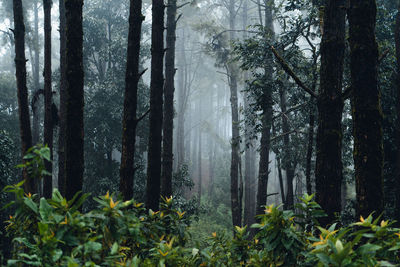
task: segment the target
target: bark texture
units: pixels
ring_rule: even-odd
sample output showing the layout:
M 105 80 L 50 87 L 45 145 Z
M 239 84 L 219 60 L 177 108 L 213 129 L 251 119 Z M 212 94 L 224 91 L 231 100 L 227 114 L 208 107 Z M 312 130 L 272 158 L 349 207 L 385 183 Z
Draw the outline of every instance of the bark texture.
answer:
M 44 18 L 45 49 L 44 50 L 44 95 L 45 100 L 44 129 L 44 144 L 48 146 L 50 150 L 50 157 L 52 160 L 53 150 L 53 133 L 52 110 L 52 77 L 51 47 L 51 14 L 52 0 L 43 0 Z M 51 198 L 52 194 L 52 175 L 45 175 L 43 183 L 43 193 L 45 198 Z M 52 161 L 46 161 L 45 164 L 46 171 L 52 174 Z
M 396 208 L 397 220 L 400 221 L 400 1 L 398 4 L 398 12 L 396 16 L 395 33 L 396 58 L 396 71 L 395 75 L 396 79 L 397 99 L 396 103 L 397 115 L 397 149 L 398 153 L 397 153 L 396 176 L 396 186 L 397 184 L 396 193 Z
M 260 156 L 258 180 L 257 202 L 256 207 L 256 214 L 263 214 L 264 210 L 263 205 L 266 205 L 267 201 L 267 190 L 269 171 L 269 156 L 272 121 L 272 112 L 273 114 L 272 105 L 273 104 L 272 97 L 272 85 L 267 83 L 272 82 L 272 77 L 273 55 L 269 50 L 267 53 L 266 65 L 264 68 L 264 72 L 266 84 L 264 85 L 263 94 L 261 101 L 262 117 L 261 122 L 262 124 L 260 146 Z M 274 37 L 274 29 L 273 24 L 272 11 L 274 4 L 273 0 L 266 1 L 265 12 L 265 31 L 267 36 L 269 36 L 273 41 Z
M 84 126 L 83 122 L 84 106 L 84 82 L 83 59 L 83 37 L 82 18 L 83 0 L 65 0 L 66 22 L 66 124 L 65 147 L 65 163 L 66 185 L 66 198 L 71 199 L 77 192 L 82 191 L 84 166 Z
M 21 152 L 23 158 L 27 151 L 32 145 L 32 139 L 28 101 L 28 92 L 26 82 L 26 68 L 25 45 L 25 27 L 24 22 L 22 0 L 13 0 L 14 27 L 15 53 L 16 78 L 17 84 L 18 108 L 20 129 L 21 147 Z M 23 177 L 25 181 L 24 188 L 26 192 L 35 193 L 35 184 L 33 178 L 29 176 L 27 170 L 23 169 Z
M 60 82 L 59 95 L 60 99 L 59 110 L 59 125 L 58 148 L 58 188 L 62 195 L 65 195 L 66 191 L 65 158 L 65 140 L 66 118 L 66 28 L 65 5 L 64 0 L 59 0 L 59 8 L 60 24 L 59 28 L 60 38 Z
M 127 63 L 125 81 L 124 109 L 123 118 L 121 163 L 120 168 L 120 192 L 122 193 L 124 200 L 132 199 L 133 195 L 134 174 L 135 168 L 134 163 L 136 136 L 136 128 L 138 123 L 137 114 L 137 101 L 138 85 L 140 77 L 139 73 L 140 49 L 141 29 L 144 18 L 141 11 L 142 7 L 142 0 L 131 0 L 130 3 L 129 28 L 127 54 Z
M 376 14 L 377 10 L 375 0 L 350 0 L 350 7 L 348 12 L 350 44 L 350 59 L 351 79 L 353 108 L 352 113 L 353 116 L 354 158 L 357 200 L 357 215 L 367 216 L 374 211 L 379 215 L 383 210 L 383 152 L 382 129 L 382 113 L 380 99 L 380 92 L 377 83 L 378 47 L 376 41 L 375 32 Z
M 164 80 L 163 75 L 164 39 L 163 35 L 164 29 L 164 4 L 162 0 L 152 0 L 152 12 L 151 63 L 150 101 L 150 116 L 149 135 L 148 156 L 147 177 L 146 200 L 146 206 L 148 209 L 159 210 L 161 165 L 161 148 L 162 134 L 163 112 L 163 88 Z
M 321 46 L 320 92 L 318 99 L 318 120 L 316 162 L 315 177 L 316 175 L 316 200 L 329 216 L 320 220 L 322 225 L 326 225 L 333 222 L 336 216 L 341 210 L 341 186 L 343 177 L 342 172 L 342 161 L 341 157 L 342 137 L 342 128 L 341 124 L 343 107 L 342 88 L 343 67 L 345 46 L 345 19 L 346 13 L 345 6 L 346 0 L 328 0 L 325 5 L 323 31 Z
M 229 74 L 230 100 L 231 104 L 232 124 L 231 156 L 231 168 L 230 166 L 231 185 L 230 189 L 231 195 L 231 199 L 232 221 L 234 226 L 242 226 L 242 214 L 239 196 L 239 145 L 240 141 L 239 130 L 239 123 L 237 83 L 238 69 L 235 63 L 228 63 L 227 69 Z M 234 40 L 235 36 L 234 32 L 235 26 L 235 19 L 236 15 L 235 4 L 235 0 L 230 0 L 229 5 L 229 22 L 231 31 L 230 32 L 230 40 Z
M 163 134 L 162 179 L 161 195 L 168 197 L 172 195 L 173 152 L 173 135 L 174 103 L 174 94 L 175 88 L 174 84 L 175 68 L 175 54 L 176 32 L 176 26 L 177 0 L 169 0 L 167 10 L 167 24 L 166 45 L 167 47 L 165 59 L 165 74 L 164 97 L 164 111 Z

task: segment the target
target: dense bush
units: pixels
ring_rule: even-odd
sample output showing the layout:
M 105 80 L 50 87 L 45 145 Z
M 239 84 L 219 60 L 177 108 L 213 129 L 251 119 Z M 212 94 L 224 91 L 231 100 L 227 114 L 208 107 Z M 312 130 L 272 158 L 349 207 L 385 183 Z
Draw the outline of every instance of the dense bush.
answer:
M 305 195 L 298 206 L 300 214 L 296 214 L 292 211 L 285 211 L 273 205 L 266 206 L 264 214 L 258 216 L 258 223 L 251 226 L 254 230 L 251 239 L 248 227 L 234 227 L 232 236 L 222 232 L 214 232 L 203 240 L 200 248 L 194 242 L 186 242 L 191 238 L 188 229 L 190 222 L 190 216 L 175 207 L 173 198 L 163 198 L 159 211 L 146 210 L 142 203 L 138 203 L 133 200 L 122 202 L 118 196 L 108 194 L 93 198 L 97 204 L 96 208 L 86 213 L 81 213 L 81 207 L 89 194 L 77 194 L 74 199 L 67 201 L 55 188 L 51 199 L 39 198 L 35 195 L 23 193 L 22 183 L 6 186 L 4 191 L 14 194 L 14 200 L 6 207 L 13 207 L 15 213 L 9 216 L 6 229 L 8 234 L 12 239 L 12 257 L 6 261 L 9 266 L 179 266 L 394 266 L 400 262 L 400 229 L 392 227 L 392 222 L 381 220 L 380 216 L 373 220 L 372 215 L 348 226 L 338 227 L 335 223 L 326 230 L 318 225 L 318 218 L 325 215 L 312 196 Z M 39 177 L 46 174 L 42 167 L 42 162 L 46 157 L 46 148 L 41 147 L 31 153 L 37 155 L 29 158 L 24 166 Z

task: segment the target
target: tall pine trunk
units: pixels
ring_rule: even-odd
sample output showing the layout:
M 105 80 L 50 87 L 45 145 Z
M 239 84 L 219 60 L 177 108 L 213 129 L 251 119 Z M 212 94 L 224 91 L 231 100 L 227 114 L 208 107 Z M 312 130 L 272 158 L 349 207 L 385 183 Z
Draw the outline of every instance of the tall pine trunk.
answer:
M 396 103 L 397 115 L 397 148 L 398 154 L 397 152 L 396 181 L 397 186 L 396 191 L 396 208 L 397 220 L 400 221 L 400 0 L 398 3 L 398 9 L 396 18 L 395 33 L 396 58 L 396 71 L 395 75 L 396 79 L 397 99 Z
M 15 53 L 16 78 L 17 84 L 18 108 L 20 129 L 21 147 L 21 153 L 23 158 L 27 151 L 32 145 L 32 137 L 30 123 L 30 119 L 28 103 L 28 93 L 26 81 L 26 68 L 25 45 L 25 27 L 24 22 L 22 0 L 13 0 L 14 27 Z M 25 181 L 24 188 L 26 193 L 27 192 L 35 193 L 35 188 L 34 177 L 30 177 L 26 169 L 23 169 L 23 177 Z
M 325 225 L 333 222 L 337 213 L 341 213 L 341 186 L 343 177 L 342 174 L 342 157 L 341 153 L 342 141 L 342 128 L 341 124 L 343 107 L 342 88 L 343 67 L 345 46 L 345 0 L 327 0 L 324 11 L 324 19 L 323 34 L 321 44 L 320 94 L 318 100 L 318 121 L 316 159 L 316 167 L 315 171 L 316 181 L 316 197 L 317 201 L 329 216 L 320 220 L 321 224 Z
M 52 0 L 43 0 L 44 18 L 45 49 L 44 50 L 44 92 L 45 100 L 44 129 L 44 144 L 48 146 L 50 150 L 50 157 L 52 160 L 53 150 L 53 133 L 52 110 L 52 72 L 51 68 L 52 64 L 51 59 L 51 12 Z M 45 164 L 46 171 L 50 174 L 44 176 L 43 188 L 44 198 L 51 198 L 52 194 L 52 161 L 46 161 Z
M 261 131 L 260 152 L 260 156 L 258 180 L 257 202 L 256 207 L 256 214 L 263 214 L 263 205 L 266 205 L 267 201 L 267 191 L 269 171 L 269 156 L 271 132 L 272 120 L 272 107 L 273 103 L 272 98 L 272 85 L 267 83 L 272 83 L 272 77 L 273 55 L 269 50 L 267 53 L 267 61 L 264 70 L 266 84 L 264 86 L 261 105 L 262 113 L 262 117 L 261 121 L 262 127 Z M 274 31 L 272 14 L 272 10 L 274 6 L 274 0 L 267 0 L 265 8 L 265 30 L 266 36 L 270 36 L 273 41 L 274 38 Z
M 120 172 L 120 192 L 122 193 L 124 200 L 132 199 L 133 195 L 134 175 L 135 169 L 134 162 L 135 151 L 137 119 L 137 103 L 138 85 L 140 77 L 139 71 L 140 55 L 140 51 L 141 29 L 144 18 L 142 14 L 142 0 L 131 0 L 130 3 L 129 28 L 127 54 L 127 62 L 125 78 L 125 89 L 124 104 L 122 140 L 122 146 Z
M 175 68 L 175 53 L 176 31 L 176 22 L 177 0 L 169 0 L 167 10 L 167 28 L 166 45 L 167 47 L 165 59 L 165 71 L 164 102 L 163 142 L 162 174 L 162 183 L 161 194 L 168 197 L 172 195 L 172 182 L 173 160 L 173 130 L 174 108 L 174 94 L 175 88 L 174 84 Z
M 163 0 L 152 0 L 152 26 L 151 49 L 151 71 L 150 94 L 150 118 L 149 133 L 148 156 L 147 177 L 146 200 L 146 206 L 148 209 L 159 210 L 160 188 L 161 164 L 161 148 L 162 134 L 163 112 L 163 89 L 164 79 L 163 75 L 164 39 L 164 5 Z
M 39 56 L 40 58 L 39 37 L 39 0 L 35 0 L 33 8 L 34 16 L 34 23 L 33 42 L 34 54 L 33 71 L 32 76 L 33 74 L 33 80 L 34 92 L 40 91 L 40 82 L 39 84 L 40 76 L 39 72 L 40 65 L 40 61 Z M 35 144 L 39 143 L 39 119 L 38 108 L 39 102 L 37 98 L 36 101 L 32 101 L 31 104 L 33 118 L 32 123 L 32 143 Z
M 59 109 L 59 125 L 58 148 L 58 188 L 62 195 L 65 195 L 66 191 L 65 158 L 65 140 L 66 118 L 66 58 L 66 28 L 65 5 L 64 0 L 59 0 L 59 8 L 60 24 L 59 28 L 60 40 L 60 81 L 59 96 L 60 100 Z
M 83 120 L 84 108 L 84 82 L 83 59 L 83 37 L 82 18 L 83 0 L 69 0 L 65 1 L 66 21 L 66 112 L 65 159 L 66 189 L 66 198 L 71 199 L 78 192 L 82 190 L 83 183 L 84 161 L 84 124 Z
M 350 0 L 350 8 L 348 13 L 349 25 L 350 47 L 350 64 L 353 107 L 352 113 L 353 117 L 354 156 L 357 202 L 357 215 L 368 216 L 371 212 L 375 211 L 378 216 L 383 210 L 383 160 L 382 121 L 383 119 L 380 100 L 380 93 L 377 82 L 378 48 L 375 35 L 376 14 L 377 10 L 375 0 Z

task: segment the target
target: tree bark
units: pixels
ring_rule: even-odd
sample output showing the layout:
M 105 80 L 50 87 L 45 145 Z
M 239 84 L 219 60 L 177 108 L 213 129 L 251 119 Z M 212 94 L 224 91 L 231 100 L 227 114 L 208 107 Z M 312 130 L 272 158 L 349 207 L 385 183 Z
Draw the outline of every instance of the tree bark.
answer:
M 353 107 L 352 113 L 353 117 L 354 159 L 356 183 L 357 203 L 357 215 L 368 216 L 371 212 L 375 211 L 378 216 L 383 210 L 383 168 L 382 113 L 380 99 L 380 93 L 377 82 L 378 48 L 375 35 L 376 14 L 377 10 L 375 0 L 350 0 L 350 8 L 348 12 L 350 44 L 350 59 L 351 79 Z
M 34 91 L 40 90 L 39 75 L 40 62 L 39 33 L 39 15 L 38 17 L 39 9 L 38 4 L 40 0 L 35 0 L 33 9 L 34 13 L 34 36 L 33 41 L 34 51 L 33 74 L 32 72 L 33 78 Z M 35 144 L 39 143 L 39 121 L 38 106 L 39 102 L 35 101 L 32 106 L 33 119 L 32 122 L 32 143 Z
M 77 192 L 82 191 L 84 166 L 84 124 L 83 120 L 84 108 L 84 82 L 83 59 L 83 37 L 82 18 L 83 0 L 65 0 L 66 22 L 66 112 L 66 124 L 65 147 L 65 163 L 66 185 L 66 198 L 71 199 Z
M 234 226 L 242 226 L 242 212 L 240 208 L 239 197 L 239 138 L 240 140 L 239 131 L 238 99 L 237 86 L 237 72 L 238 74 L 237 66 L 232 62 L 227 64 L 227 69 L 229 74 L 230 100 L 231 104 L 232 122 L 232 129 L 231 152 L 231 168 L 230 166 L 231 185 L 230 189 L 231 195 L 231 199 L 232 221 Z M 235 0 L 230 0 L 229 5 L 229 18 L 230 34 L 229 38 L 233 41 L 235 37 L 234 31 L 235 27 L 235 19 L 236 15 L 235 4 Z
M 164 80 L 163 75 L 164 39 L 163 33 L 164 31 L 164 5 L 162 0 L 152 0 L 152 20 L 151 67 L 150 100 L 150 116 L 149 137 L 148 154 L 146 204 L 147 209 L 159 210 L 160 188 L 161 162 L 161 147 L 162 135 L 163 113 L 163 88 Z
M 178 169 L 181 168 L 185 161 L 185 121 L 186 101 L 187 95 L 186 97 L 187 88 L 185 85 L 186 56 L 185 51 L 185 33 L 182 29 L 182 35 L 179 42 L 179 53 L 177 58 L 178 72 L 178 103 L 177 126 L 177 161 L 178 161 L 177 165 Z
M 260 156 L 258 180 L 258 188 L 257 197 L 256 214 L 263 214 L 263 205 L 266 205 L 267 201 L 267 192 L 269 169 L 269 156 L 272 120 L 272 114 L 273 112 L 272 107 L 273 103 L 272 98 L 272 86 L 267 83 L 272 81 L 272 75 L 273 55 L 269 50 L 267 53 L 267 61 L 264 69 L 265 81 L 268 81 L 264 86 L 261 107 L 263 113 L 262 114 L 261 124 L 262 124 L 260 147 Z M 274 0 L 267 0 L 265 8 L 265 32 L 270 35 L 270 39 L 274 40 L 274 28 L 273 24 L 272 11 L 274 4 Z
M 396 79 L 397 95 L 396 107 L 397 111 L 397 148 L 398 154 L 397 152 L 396 181 L 397 186 L 396 191 L 396 207 L 397 220 L 400 221 L 400 148 L 400 92 L 400 0 L 398 4 L 398 9 L 396 17 L 395 32 L 396 59 L 396 71 L 395 75 Z
M 175 88 L 174 84 L 175 68 L 175 53 L 176 31 L 176 26 L 177 0 L 169 0 L 167 10 L 167 28 L 166 45 L 167 47 L 165 59 L 165 77 L 166 77 L 164 89 L 164 111 L 163 134 L 162 182 L 161 194 L 168 197 L 172 195 L 172 182 L 173 160 L 173 130 L 174 108 L 174 94 Z
M 142 24 L 144 17 L 142 14 L 142 0 L 130 0 L 130 6 L 129 25 L 126 72 L 125 77 L 125 86 L 124 107 L 123 120 L 121 161 L 120 170 L 120 186 L 119 188 L 124 200 L 128 200 L 133 198 L 133 191 L 135 167 L 135 163 L 134 158 L 135 154 L 136 134 L 136 128 L 138 123 L 137 114 L 137 103 L 138 85 L 140 77 L 139 71 L 140 55 L 140 45 Z
M 317 201 L 327 213 L 328 217 L 320 219 L 320 224 L 325 225 L 331 223 L 335 220 L 336 216 L 341 210 L 341 202 L 340 198 L 341 194 L 342 174 L 342 157 L 341 153 L 342 141 L 342 130 L 341 125 L 343 106 L 342 89 L 344 53 L 345 49 L 345 0 L 327 0 L 324 12 L 324 17 L 323 32 L 321 44 L 320 94 L 318 98 L 318 119 L 316 167 L 315 173 L 316 179 L 316 197 Z
M 45 100 L 44 129 L 44 144 L 48 146 L 50 150 L 50 158 L 53 159 L 53 133 L 52 110 L 52 73 L 51 66 L 52 68 L 51 55 L 51 12 L 52 0 L 43 0 L 44 18 L 45 50 L 44 48 L 44 92 Z M 51 175 L 44 175 L 43 188 L 44 197 L 48 199 L 52 197 L 52 161 L 46 161 L 45 164 L 46 171 Z
M 60 38 L 60 84 L 59 95 L 60 99 L 59 110 L 59 126 L 58 149 L 58 188 L 62 195 L 65 195 L 66 191 L 65 158 L 65 141 L 66 119 L 66 59 L 66 28 L 65 5 L 65 0 L 59 0 L 59 8 L 60 24 L 59 28 Z
M 24 22 L 22 0 L 13 0 L 14 27 L 15 53 L 16 78 L 17 84 L 17 92 L 18 100 L 21 146 L 21 154 L 23 158 L 27 151 L 32 145 L 32 137 L 30 125 L 30 119 L 28 103 L 28 92 L 26 82 L 26 68 L 25 45 L 25 27 Z M 35 193 L 35 188 L 34 177 L 30 177 L 26 169 L 23 169 L 23 177 L 25 181 L 24 188 L 26 192 Z

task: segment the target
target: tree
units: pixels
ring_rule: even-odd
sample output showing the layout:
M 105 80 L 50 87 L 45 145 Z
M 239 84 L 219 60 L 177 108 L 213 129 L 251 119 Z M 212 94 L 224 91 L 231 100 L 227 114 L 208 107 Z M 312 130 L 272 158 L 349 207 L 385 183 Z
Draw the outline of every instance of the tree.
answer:
M 15 59 L 16 73 L 17 87 L 18 99 L 19 115 L 21 146 L 21 153 L 23 157 L 27 151 L 32 145 L 32 137 L 30 125 L 30 119 L 28 103 L 28 92 L 26 82 L 26 68 L 25 45 L 25 27 L 24 22 L 22 0 L 13 0 L 14 27 L 15 51 Z M 23 177 L 25 181 L 24 188 L 26 192 L 32 193 L 36 192 L 33 177 L 30 177 L 26 169 L 23 169 Z
M 397 95 L 396 103 L 397 115 L 397 147 L 400 148 L 400 1 L 398 1 L 398 5 L 396 18 L 395 31 L 395 38 L 396 60 L 396 71 L 395 75 L 396 79 Z M 397 188 L 396 189 L 396 205 L 397 219 L 400 218 L 400 186 L 400 151 L 398 148 L 397 152 L 396 181 Z
M 152 20 L 151 49 L 151 71 L 150 94 L 150 114 L 148 154 L 147 177 L 146 200 L 146 206 L 148 209 L 159 210 L 160 188 L 161 162 L 161 148 L 162 134 L 163 112 L 163 88 L 164 80 L 163 76 L 164 38 L 163 34 L 164 30 L 164 4 L 162 0 L 152 0 Z
M 59 10 L 60 24 L 59 28 L 60 38 L 60 81 L 59 96 L 60 100 L 59 109 L 59 125 L 58 148 L 58 188 L 61 194 L 65 195 L 66 191 L 66 185 L 65 162 L 65 154 L 66 114 L 66 54 L 66 28 L 65 5 L 65 0 L 59 0 Z
M 317 102 L 318 108 L 317 154 L 315 174 L 316 178 L 316 199 L 329 216 L 321 220 L 321 223 L 325 225 L 335 220 L 335 215 L 341 212 L 341 185 L 343 177 L 342 170 L 342 130 L 341 125 L 344 99 L 343 101 L 342 93 L 343 69 L 345 45 L 345 20 L 346 12 L 344 8 L 346 0 L 328 0 L 324 9 L 323 25 L 321 47 L 320 92 Z
M 69 0 L 65 2 L 66 26 L 66 93 L 67 97 L 66 110 L 66 123 L 65 146 L 65 163 L 66 185 L 66 198 L 71 199 L 78 192 L 82 190 L 84 165 L 84 155 L 83 151 L 84 141 L 84 128 L 83 119 L 84 97 L 84 82 L 83 59 L 83 37 L 82 18 L 83 0 Z
M 52 88 L 51 51 L 51 12 L 52 0 L 43 0 L 44 16 L 45 49 L 45 53 L 44 80 L 45 80 L 44 87 L 45 104 L 44 133 L 44 143 L 49 147 L 50 151 L 50 158 L 52 158 L 53 144 L 53 131 L 52 108 Z M 45 163 L 46 171 L 50 174 L 44 176 L 43 191 L 45 198 L 51 198 L 52 194 L 52 161 L 46 161 Z
M 162 142 L 163 144 L 162 167 L 162 181 L 161 194 L 167 197 L 172 195 L 172 180 L 173 158 L 173 129 L 174 107 L 174 94 L 175 88 L 174 84 L 175 68 L 175 54 L 176 32 L 176 26 L 177 0 L 169 0 L 167 7 L 167 22 L 166 45 L 167 47 L 165 59 L 165 74 L 164 97 L 164 111 L 163 134 L 163 138 Z
M 352 104 L 354 147 L 354 160 L 357 198 L 357 215 L 367 216 L 374 211 L 379 215 L 383 210 L 383 155 L 382 132 L 382 113 L 380 99 L 380 93 L 377 82 L 378 48 L 375 35 L 376 14 L 377 10 L 375 0 L 350 0 L 350 7 L 348 11 L 350 46 L 350 59 L 352 98 Z
M 139 59 L 140 49 L 141 29 L 144 18 L 141 12 L 142 6 L 142 0 L 130 0 L 129 30 L 128 41 L 127 63 L 125 81 L 125 93 L 124 106 L 123 125 L 122 148 L 120 171 L 120 190 L 125 200 L 131 199 L 133 196 L 133 185 L 135 168 L 134 163 L 135 163 L 134 159 L 136 138 L 136 129 L 138 121 L 137 116 L 137 101 L 138 85 L 140 76 L 139 71 Z

